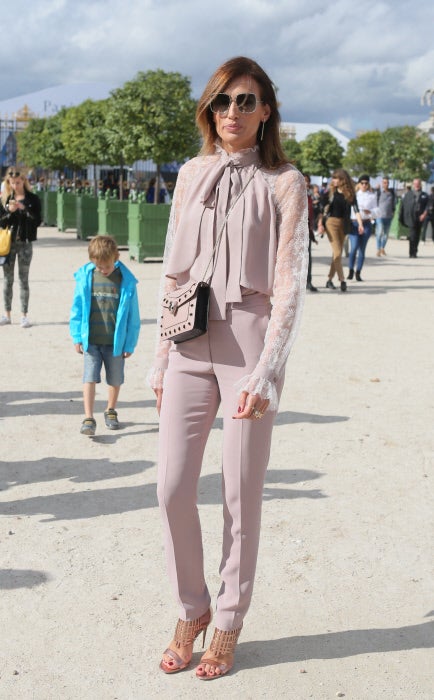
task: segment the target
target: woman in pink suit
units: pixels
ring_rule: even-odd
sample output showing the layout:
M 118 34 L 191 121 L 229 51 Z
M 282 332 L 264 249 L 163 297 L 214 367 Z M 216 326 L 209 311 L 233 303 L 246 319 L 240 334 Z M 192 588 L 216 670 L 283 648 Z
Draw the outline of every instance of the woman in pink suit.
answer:
M 204 636 L 212 617 L 211 596 L 205 580 L 201 531 L 197 507 L 197 486 L 207 439 L 219 406 L 223 414 L 223 532 L 220 570 L 221 587 L 216 600 L 214 637 L 195 672 L 199 680 L 218 679 L 232 668 L 236 644 L 251 600 L 258 551 L 263 485 L 269 457 L 272 429 L 284 380 L 285 364 L 299 324 L 306 285 L 308 237 L 306 188 L 303 176 L 288 162 L 280 146 L 279 127 L 280 119 L 273 85 L 264 70 L 251 59 L 240 57 L 227 61 L 212 75 L 197 105 L 196 121 L 204 139 L 201 153 L 181 167 L 175 190 L 167 236 L 161 296 L 178 286 L 201 280 L 211 256 L 214 260 L 207 334 L 180 344 L 160 340 L 148 380 L 155 393 L 160 417 L 158 483 L 158 497 L 162 515 L 169 575 L 179 607 L 179 617 L 174 636 L 159 665 L 166 674 L 184 670 L 191 661 L 194 641 L 202 632 Z M 222 228 L 223 234 L 219 245 L 213 254 L 215 240 Z

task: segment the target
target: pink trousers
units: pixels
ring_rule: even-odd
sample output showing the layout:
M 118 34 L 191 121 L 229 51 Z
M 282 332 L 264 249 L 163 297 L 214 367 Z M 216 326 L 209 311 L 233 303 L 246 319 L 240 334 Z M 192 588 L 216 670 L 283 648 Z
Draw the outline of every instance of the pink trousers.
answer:
M 197 489 L 205 446 L 220 403 L 223 414 L 222 492 L 223 514 L 222 556 L 220 566 L 221 585 L 216 604 L 215 624 L 220 630 L 228 631 L 240 628 L 251 601 L 258 552 L 263 486 L 268 461 L 275 412 L 267 411 L 261 420 L 234 420 L 238 405 L 238 395 L 234 387 L 236 381 L 254 370 L 262 349 L 271 306 L 266 295 L 254 294 L 244 298 L 242 303 L 228 305 L 226 321 L 209 321 L 209 329 L 206 335 L 172 347 L 166 372 L 160 420 L 159 441 L 158 498 L 162 514 L 169 577 L 179 604 L 179 617 L 184 620 L 197 619 L 210 607 L 211 598 L 205 579 L 201 528 L 197 506 Z M 220 533 L 216 531 L 210 539 L 212 545 L 220 540 Z M 279 396 L 285 379 L 281 376 L 277 387 Z

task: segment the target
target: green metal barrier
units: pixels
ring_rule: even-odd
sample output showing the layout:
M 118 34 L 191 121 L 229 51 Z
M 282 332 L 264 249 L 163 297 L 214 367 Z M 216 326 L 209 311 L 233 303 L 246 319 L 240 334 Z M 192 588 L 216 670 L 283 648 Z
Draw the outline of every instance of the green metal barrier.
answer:
M 129 202 L 128 209 L 128 243 L 130 259 L 135 258 L 139 263 L 148 257 L 154 257 L 161 258 L 163 255 L 170 210 L 170 204 L 150 204 L 142 202 Z
M 407 238 L 408 234 L 408 228 L 401 224 L 399 220 L 400 209 L 402 205 L 402 201 L 398 200 L 393 217 L 390 228 L 389 235 L 394 238 L 399 239 L 403 238 Z
M 119 246 L 128 247 L 128 200 L 121 201 L 107 196 L 98 198 L 98 235 L 109 235 L 113 237 Z
M 57 226 L 57 192 L 53 191 L 45 191 L 40 193 L 42 196 L 42 215 L 45 226 Z
M 80 194 L 76 196 L 76 216 L 77 238 L 85 240 L 98 234 L 98 199 L 94 196 L 90 194 Z
M 57 194 L 57 226 L 60 231 L 65 231 L 68 229 L 76 229 L 76 194 L 59 191 Z

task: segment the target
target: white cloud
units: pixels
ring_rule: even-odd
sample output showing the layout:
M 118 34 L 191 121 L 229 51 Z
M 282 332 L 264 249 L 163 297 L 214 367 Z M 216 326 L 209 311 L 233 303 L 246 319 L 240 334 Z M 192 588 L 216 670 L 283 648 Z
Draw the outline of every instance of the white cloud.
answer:
M 354 129 L 379 128 L 408 122 L 417 124 L 427 117 L 428 109 L 420 105 L 420 96 L 429 87 L 434 87 L 434 52 L 431 48 L 434 19 L 434 3 L 411 4 L 404 0 L 367 0 L 357 5 L 351 0 L 336 0 L 332 3 L 316 0 L 305 4 L 297 0 L 232 0 L 224 5 L 205 0 L 95 0 L 37 0 L 33 3 L 17 0 L 2 7 L 2 26 L 13 26 L 19 16 L 20 34 L 26 38 L 18 59 L 7 40 L 0 45 L 0 63 L 2 70 L 3 99 L 63 83 L 99 81 L 120 85 L 141 70 L 161 68 L 168 71 L 178 71 L 191 78 L 194 96 L 199 96 L 209 76 L 222 61 L 237 54 L 251 55 L 264 67 L 278 86 L 283 119 L 291 121 L 328 122 L 335 125 L 342 119 Z

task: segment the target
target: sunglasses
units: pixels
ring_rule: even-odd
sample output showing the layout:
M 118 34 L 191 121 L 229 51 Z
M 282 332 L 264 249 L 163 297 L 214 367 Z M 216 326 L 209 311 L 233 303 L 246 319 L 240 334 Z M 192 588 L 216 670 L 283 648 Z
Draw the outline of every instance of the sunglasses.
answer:
M 15 171 L 12 170 L 8 171 L 8 176 L 11 177 L 19 177 L 20 175 L 20 171 Z
M 240 93 L 234 98 L 225 93 L 219 93 L 210 103 L 210 108 L 212 112 L 221 115 L 225 115 L 229 110 L 233 101 L 241 113 L 251 114 L 255 112 L 258 103 L 262 103 L 262 100 L 258 100 L 254 93 Z

